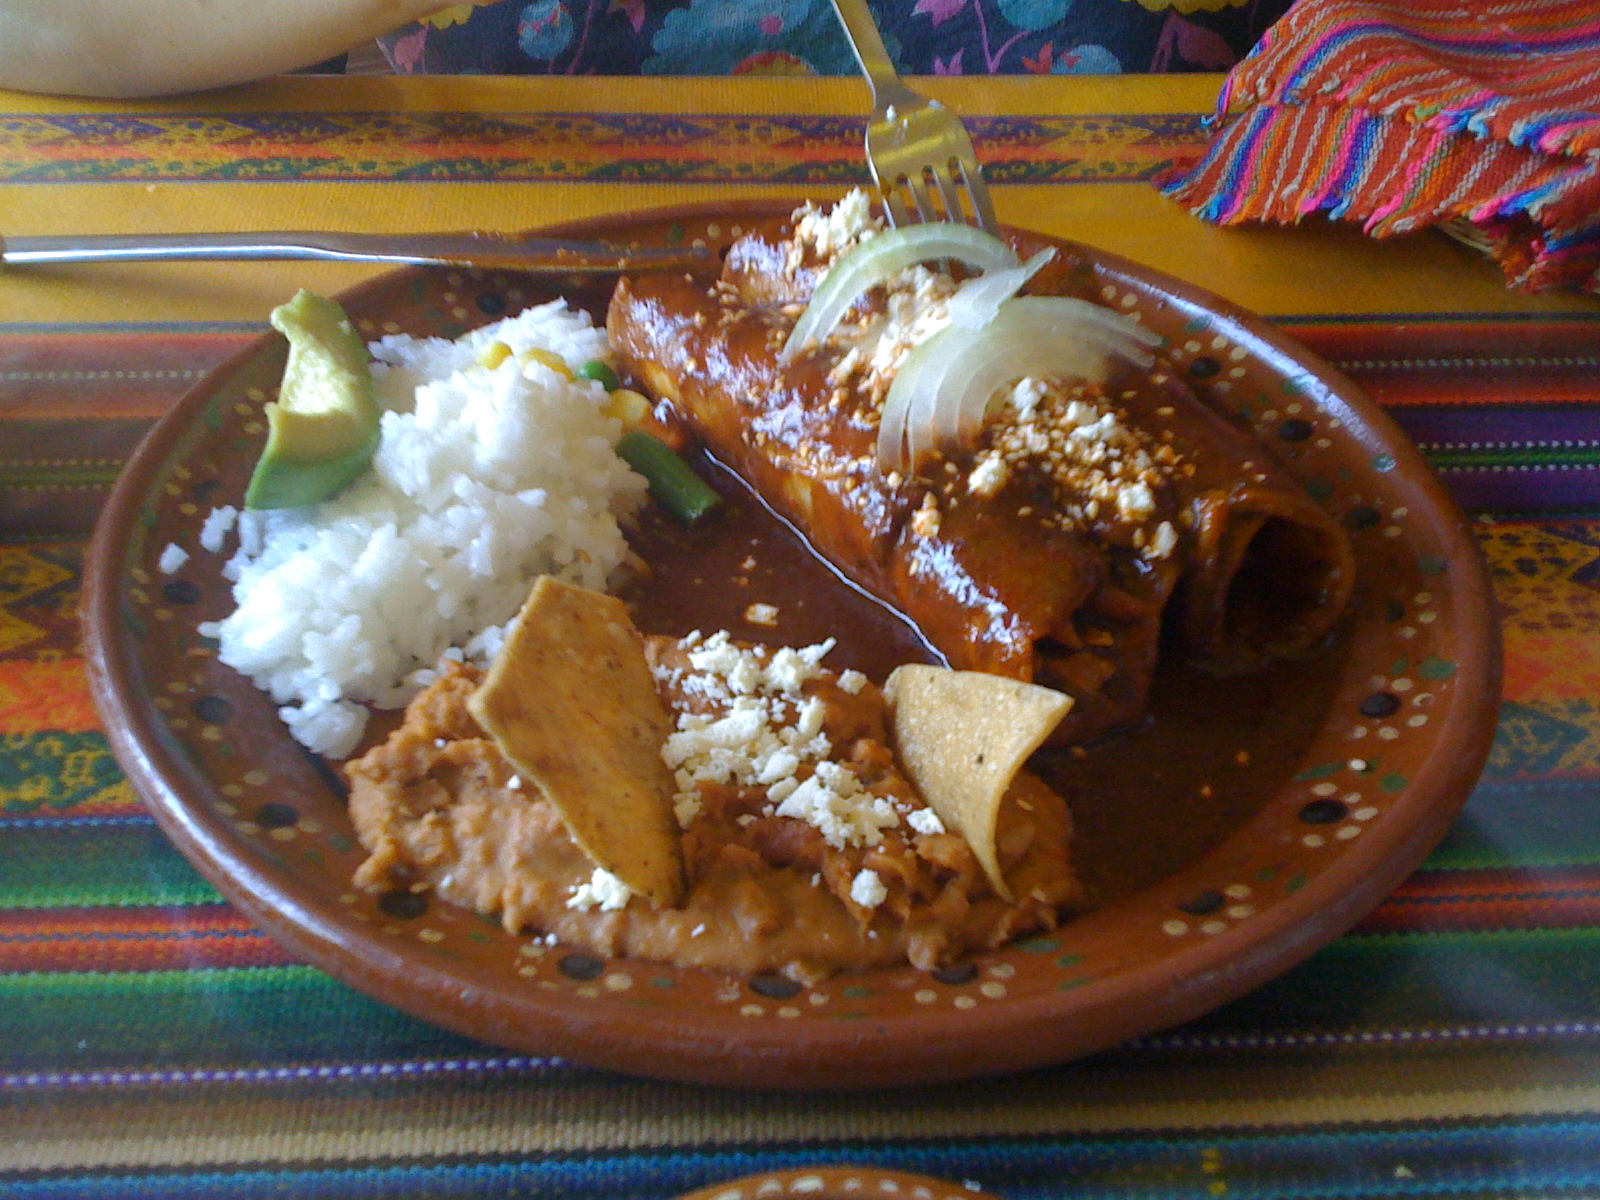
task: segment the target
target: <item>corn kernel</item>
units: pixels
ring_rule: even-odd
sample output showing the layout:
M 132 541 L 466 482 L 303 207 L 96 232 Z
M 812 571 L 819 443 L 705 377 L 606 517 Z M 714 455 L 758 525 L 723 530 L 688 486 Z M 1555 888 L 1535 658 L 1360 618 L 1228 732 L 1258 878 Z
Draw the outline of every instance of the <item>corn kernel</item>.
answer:
M 525 363 L 532 362 L 538 362 L 570 381 L 574 379 L 574 374 L 562 356 L 552 351 L 540 348 L 530 348 L 522 353 L 520 360 Z
M 621 421 L 628 426 L 637 426 L 649 416 L 651 409 L 650 401 L 639 392 L 624 387 L 608 393 L 603 409 L 604 413 Z
M 503 342 L 495 341 L 480 352 L 477 359 L 478 364 L 490 370 L 498 368 L 513 353 L 511 347 Z

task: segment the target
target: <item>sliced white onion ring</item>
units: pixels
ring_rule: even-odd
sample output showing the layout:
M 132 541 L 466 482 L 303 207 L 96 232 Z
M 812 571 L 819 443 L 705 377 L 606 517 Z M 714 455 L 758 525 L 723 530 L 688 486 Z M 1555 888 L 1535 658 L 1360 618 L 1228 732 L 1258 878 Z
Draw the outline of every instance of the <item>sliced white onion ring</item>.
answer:
M 1047 247 L 1032 256 L 1020 266 L 987 272 L 963 282 L 949 300 L 947 310 L 951 323 L 970 328 L 982 328 L 991 322 L 1002 304 L 1013 296 L 1045 265 L 1055 257 L 1054 247 Z
M 832 265 L 792 330 L 778 359 L 787 363 L 807 345 L 825 339 L 863 292 L 884 282 L 906 267 L 925 261 L 952 259 L 985 272 L 1019 267 L 1019 258 L 1005 241 L 974 227 L 944 221 L 904 226 L 880 232 L 853 247 Z
M 1074 379 L 1098 384 L 1106 379 L 1111 358 L 1119 357 L 1144 370 L 1154 362 L 1148 350 L 1160 344 L 1159 337 L 1121 314 L 1073 297 L 1029 297 L 1006 299 L 990 323 L 979 330 L 952 324 L 909 352 L 900 366 L 886 398 L 876 447 L 882 469 L 910 474 L 930 451 L 971 442 L 983 426 L 993 402 L 1005 386 L 1025 377 Z

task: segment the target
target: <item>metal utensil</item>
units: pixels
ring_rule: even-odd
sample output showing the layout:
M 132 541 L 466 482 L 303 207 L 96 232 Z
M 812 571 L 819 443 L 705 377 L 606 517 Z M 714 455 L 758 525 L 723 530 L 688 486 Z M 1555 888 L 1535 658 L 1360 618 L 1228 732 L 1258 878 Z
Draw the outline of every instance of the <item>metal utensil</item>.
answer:
M 873 177 L 893 225 L 944 220 L 978 225 L 990 233 L 999 233 L 998 222 L 969 135 L 956 114 L 905 85 L 894 68 L 866 0 L 832 0 L 861 67 L 873 89 L 875 106 L 865 137 L 866 153 Z
M 477 232 L 400 235 L 289 231 L 238 233 L 0 237 L 0 266 L 183 260 L 312 260 L 490 268 L 552 274 L 612 272 L 693 267 L 710 259 L 707 247 L 630 247 L 622 245 Z

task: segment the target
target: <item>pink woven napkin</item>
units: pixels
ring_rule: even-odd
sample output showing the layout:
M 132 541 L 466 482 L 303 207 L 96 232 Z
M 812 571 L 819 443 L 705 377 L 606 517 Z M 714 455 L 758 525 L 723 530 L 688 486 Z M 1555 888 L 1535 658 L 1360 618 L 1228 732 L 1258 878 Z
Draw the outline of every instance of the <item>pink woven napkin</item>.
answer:
M 1230 74 L 1219 101 L 1212 139 L 1202 159 L 1178 167 L 1161 181 L 1162 190 L 1203 218 L 1226 225 L 1252 221 L 1291 223 L 1313 212 L 1360 223 L 1379 238 L 1438 225 L 1483 247 L 1504 267 L 1511 286 L 1528 291 L 1563 285 L 1600 291 L 1600 5 L 1593 0 L 1478 0 L 1301 0 Z

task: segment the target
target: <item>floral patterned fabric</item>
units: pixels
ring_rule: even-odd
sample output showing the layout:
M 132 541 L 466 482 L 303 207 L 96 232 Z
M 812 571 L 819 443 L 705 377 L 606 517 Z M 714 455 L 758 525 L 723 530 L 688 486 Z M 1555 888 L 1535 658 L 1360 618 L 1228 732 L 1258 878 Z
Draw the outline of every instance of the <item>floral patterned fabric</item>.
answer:
M 501 0 L 481 7 L 456 5 L 381 40 L 394 69 L 403 73 L 728 75 L 733 74 L 851 74 L 858 68 L 829 0 Z M 1263 31 L 1289 7 L 1290 0 L 875 0 L 871 6 L 900 72 L 925 75 L 1123 73 L 1227 70 L 1250 49 Z

